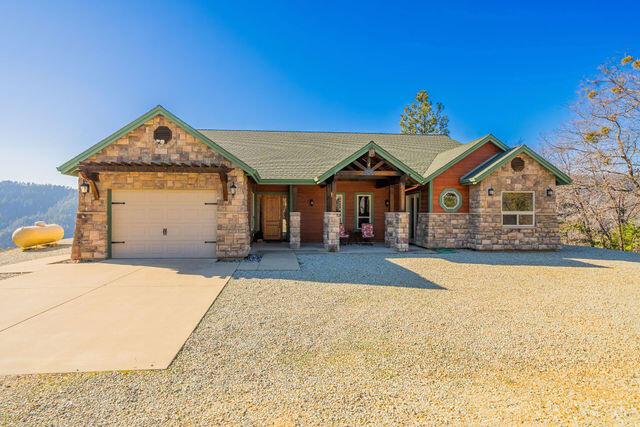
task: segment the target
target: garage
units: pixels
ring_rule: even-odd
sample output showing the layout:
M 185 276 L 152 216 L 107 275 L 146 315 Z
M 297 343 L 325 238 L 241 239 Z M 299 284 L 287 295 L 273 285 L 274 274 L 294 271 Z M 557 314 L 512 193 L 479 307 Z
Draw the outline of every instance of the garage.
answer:
M 216 254 L 217 207 L 218 195 L 214 190 L 113 190 L 111 198 L 111 254 L 113 258 L 214 258 Z

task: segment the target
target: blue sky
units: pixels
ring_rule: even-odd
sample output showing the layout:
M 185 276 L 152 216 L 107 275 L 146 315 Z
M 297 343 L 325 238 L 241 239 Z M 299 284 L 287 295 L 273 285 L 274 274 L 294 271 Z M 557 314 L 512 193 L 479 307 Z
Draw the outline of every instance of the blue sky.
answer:
M 0 1 L 0 121 L 3 161 L 0 179 L 74 185 L 74 179 L 61 176 L 54 168 L 159 103 L 197 128 L 310 130 L 398 132 L 399 114 L 419 89 L 426 89 L 446 106 L 452 137 L 465 142 L 490 131 L 508 144 L 526 143 L 536 147 L 540 134 L 550 132 L 567 118 L 566 107 L 574 100 L 580 81 L 596 72 L 598 64 L 626 53 L 640 54 L 639 2 L 617 2 L 615 8 L 598 1 L 536 2 L 536 8 L 521 7 L 517 2 L 242 2 L 36 2 Z

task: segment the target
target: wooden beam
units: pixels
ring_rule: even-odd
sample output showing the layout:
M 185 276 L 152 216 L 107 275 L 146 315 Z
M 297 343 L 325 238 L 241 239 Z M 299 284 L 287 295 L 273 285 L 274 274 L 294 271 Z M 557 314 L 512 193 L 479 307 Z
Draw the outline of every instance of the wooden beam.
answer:
M 79 171 L 79 175 L 81 178 L 89 183 L 90 188 L 95 200 L 99 200 L 100 196 L 99 191 L 95 182 L 98 174 L 96 173 L 88 173 L 83 171 Z
M 339 178 L 369 177 L 397 177 L 402 175 L 402 172 L 394 171 L 341 171 L 337 172 L 335 176 Z
M 211 166 L 213 167 L 205 166 L 172 165 L 170 164 L 164 165 L 158 164 L 156 165 L 148 164 L 88 164 L 86 165 L 81 165 L 79 170 L 86 173 L 107 172 L 163 172 L 186 173 L 225 173 L 229 170 L 223 167 Z
M 380 161 L 372 167 L 372 170 L 376 170 L 384 164 L 385 162 L 386 161 L 382 160 Z
M 297 186 L 291 185 L 291 204 L 290 211 L 293 212 L 297 212 L 296 207 L 297 209 L 297 194 L 298 190 Z
M 398 209 L 399 212 L 403 212 L 406 210 L 405 203 L 405 193 L 406 175 L 402 176 L 398 185 L 399 192 Z
M 358 160 L 356 160 L 352 163 L 355 165 L 361 170 L 365 170 L 366 168 L 365 166 L 361 164 Z
M 396 185 L 393 184 L 389 185 L 389 190 L 390 212 L 394 212 L 395 210 L 395 186 Z
M 228 201 L 228 177 L 226 173 L 227 172 L 222 172 L 219 174 L 222 188 L 223 198 L 224 202 Z

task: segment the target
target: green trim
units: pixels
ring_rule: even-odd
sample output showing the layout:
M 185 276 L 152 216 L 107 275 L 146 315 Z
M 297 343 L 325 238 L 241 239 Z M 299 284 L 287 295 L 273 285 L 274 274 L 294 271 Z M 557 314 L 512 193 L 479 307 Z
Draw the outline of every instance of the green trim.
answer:
M 460 182 L 466 185 L 475 185 L 484 179 L 519 154 L 527 154 L 540 164 L 551 173 L 555 175 L 557 185 L 567 185 L 572 183 L 572 179 L 552 164 L 524 144 L 511 150 L 503 155 L 493 159 L 494 160 L 483 164 L 461 177 Z
M 457 189 L 451 188 L 444 188 L 438 197 L 439 205 L 445 212 L 450 213 L 454 213 L 458 211 L 461 207 L 463 202 L 461 193 Z M 456 206 L 452 208 L 447 207 L 444 203 L 443 198 L 445 194 L 450 192 L 455 194 L 458 198 L 458 202 Z
M 431 181 L 429 181 L 428 186 L 428 211 L 429 213 L 433 212 L 433 182 Z
M 108 259 L 112 257 L 112 197 L 112 190 L 107 188 L 107 249 L 106 253 Z
M 424 178 L 425 181 L 429 181 L 432 180 L 457 163 L 479 148 L 483 146 L 488 143 L 492 143 L 504 151 L 508 151 L 510 148 L 492 135 L 489 134 L 484 137 L 477 140 L 475 142 L 469 143 L 469 147 L 462 153 L 451 160 L 443 166 L 438 169 L 434 172 Z
M 370 196 L 370 221 L 373 225 L 375 219 L 374 214 L 374 193 L 370 192 L 359 192 L 354 194 L 354 201 L 355 205 L 354 214 L 354 230 L 361 230 L 358 226 L 358 196 Z
M 348 157 L 344 159 L 321 175 L 315 178 L 315 183 L 320 183 L 326 180 L 369 151 L 373 147 L 377 154 L 386 160 L 392 165 L 406 174 L 419 183 L 423 184 L 426 182 L 422 176 L 406 165 L 374 142 L 371 141 Z
M 253 223 L 251 229 L 252 227 L 252 233 L 256 231 L 257 221 L 258 223 L 257 216 L 257 196 L 254 190 L 252 193 L 252 211 Z
M 346 199 L 346 193 L 344 192 L 336 192 L 336 195 L 342 195 L 342 199 L 343 201 L 341 214 L 342 218 L 342 224 L 346 224 L 346 205 L 345 207 Z
M 106 147 L 156 116 L 161 115 L 165 117 L 179 126 L 209 147 L 237 165 L 256 180 L 259 180 L 259 176 L 256 170 L 252 168 L 229 152 L 183 121 L 160 105 L 158 105 L 149 111 L 99 142 L 63 164 L 57 168 L 62 174 L 73 175 L 77 172 L 78 164 Z
M 312 179 L 261 179 L 256 183 L 264 185 L 269 184 L 298 185 L 315 185 L 318 183 Z

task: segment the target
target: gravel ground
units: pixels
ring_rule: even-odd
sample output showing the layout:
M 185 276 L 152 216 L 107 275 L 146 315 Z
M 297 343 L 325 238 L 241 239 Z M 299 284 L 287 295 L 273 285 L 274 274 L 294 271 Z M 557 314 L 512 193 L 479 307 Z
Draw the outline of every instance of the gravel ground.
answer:
M 393 256 L 328 254 L 300 256 L 301 272 L 246 271 L 235 274 L 168 370 L 158 371 L 0 377 L 0 424 L 125 424 L 130 425 L 181 424 L 325 424 L 558 423 L 640 424 L 640 256 L 602 250 L 569 248 L 557 253 L 479 253 L 467 251 L 443 254 Z
M 24 251 L 20 249 L 16 249 L 0 250 L 0 265 L 12 264 L 16 263 L 44 257 L 54 256 L 68 254 L 70 255 L 71 249 L 72 239 L 64 239 L 54 246 L 37 248 Z

